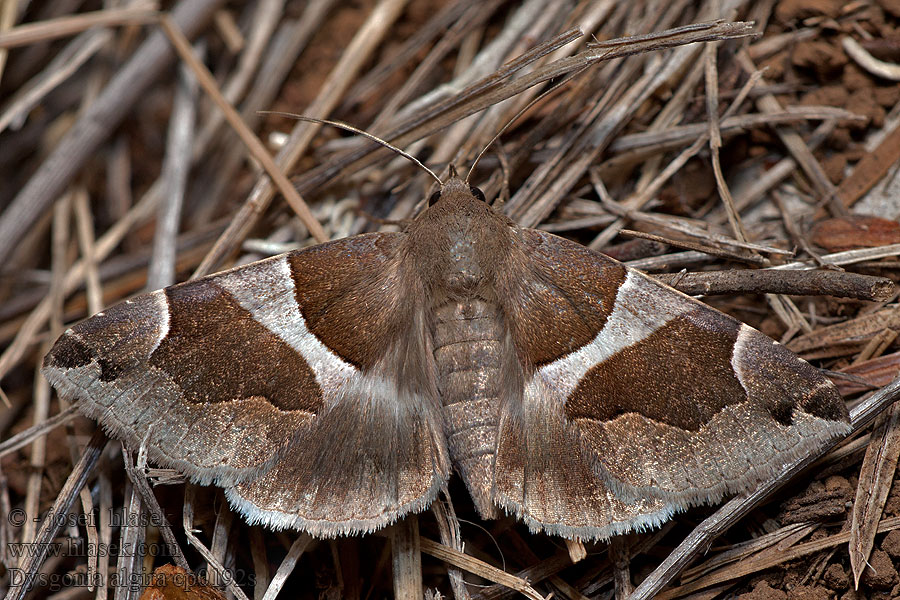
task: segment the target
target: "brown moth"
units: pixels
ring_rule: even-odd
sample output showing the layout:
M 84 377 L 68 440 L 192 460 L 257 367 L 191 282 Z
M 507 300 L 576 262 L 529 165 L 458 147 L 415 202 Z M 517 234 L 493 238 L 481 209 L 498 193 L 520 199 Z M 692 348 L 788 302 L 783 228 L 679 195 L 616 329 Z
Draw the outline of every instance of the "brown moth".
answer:
M 430 199 L 428 208 L 402 233 L 368 233 L 286 254 L 140 296 L 109 309 L 67 330 L 44 360 L 44 373 L 63 396 L 79 398 L 82 411 L 132 446 L 145 445 L 154 461 L 177 469 L 196 483 L 222 485 L 231 504 L 250 522 L 305 531 L 323 537 L 369 532 L 429 506 L 455 469 L 464 480 L 482 517 L 513 513 L 532 529 L 572 538 L 595 539 L 656 526 L 684 508 L 745 491 L 779 472 L 785 463 L 848 431 L 848 413 L 835 387 L 814 368 L 761 333 L 614 260 L 565 239 L 517 225 L 485 202 L 482 192 L 453 175 Z

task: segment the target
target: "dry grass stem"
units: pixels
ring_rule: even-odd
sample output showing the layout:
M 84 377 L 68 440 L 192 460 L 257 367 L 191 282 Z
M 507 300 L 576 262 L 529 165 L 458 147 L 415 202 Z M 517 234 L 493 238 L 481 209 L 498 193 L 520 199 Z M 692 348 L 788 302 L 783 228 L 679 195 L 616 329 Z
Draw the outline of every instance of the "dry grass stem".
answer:
M 141 25 L 155 22 L 159 17 L 157 2 L 143 2 L 128 7 L 114 8 L 36 23 L 16 27 L 0 33 L 0 49 L 8 49 L 75 34 L 94 27 Z

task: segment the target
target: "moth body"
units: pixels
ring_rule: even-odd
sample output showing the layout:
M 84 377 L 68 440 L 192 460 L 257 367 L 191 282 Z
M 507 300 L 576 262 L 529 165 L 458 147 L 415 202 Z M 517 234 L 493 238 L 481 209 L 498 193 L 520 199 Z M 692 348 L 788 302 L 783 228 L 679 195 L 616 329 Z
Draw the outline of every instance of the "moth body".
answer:
M 494 459 L 504 386 L 516 366 L 503 363 L 505 328 L 496 292 L 496 271 L 512 247 L 513 223 L 492 209 L 478 196 L 482 192 L 472 189 L 456 177 L 444 184 L 429 210 L 413 223 L 407 233 L 411 256 L 416 257 L 417 273 L 430 293 L 423 299 L 437 374 L 437 389 L 443 409 L 446 436 L 451 461 L 465 482 L 481 515 L 485 518 L 496 518 L 499 514 L 491 496 Z

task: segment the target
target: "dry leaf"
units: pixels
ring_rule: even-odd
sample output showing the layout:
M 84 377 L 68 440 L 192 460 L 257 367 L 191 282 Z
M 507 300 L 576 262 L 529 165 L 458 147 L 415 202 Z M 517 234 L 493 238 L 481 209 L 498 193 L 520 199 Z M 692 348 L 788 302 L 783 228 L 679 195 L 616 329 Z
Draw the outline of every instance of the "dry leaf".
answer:
M 225 600 L 224 595 L 196 575 L 180 567 L 170 564 L 158 567 L 150 577 L 149 583 L 141 595 L 139 600 Z
M 837 252 L 856 248 L 877 247 L 900 243 L 900 222 L 868 215 L 850 215 L 820 221 L 814 224 L 810 230 L 809 236 L 812 243 L 831 252 Z

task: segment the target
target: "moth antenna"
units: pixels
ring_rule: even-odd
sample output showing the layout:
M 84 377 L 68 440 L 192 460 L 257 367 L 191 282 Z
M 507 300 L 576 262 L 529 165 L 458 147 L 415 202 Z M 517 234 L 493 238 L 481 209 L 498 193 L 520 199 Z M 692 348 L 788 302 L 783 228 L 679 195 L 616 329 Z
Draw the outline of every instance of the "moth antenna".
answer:
M 483 148 L 476 157 L 466 175 L 465 182 L 468 184 L 471 175 L 480 160 L 487 151 L 497 140 L 517 119 L 534 105 L 550 94 L 560 89 L 588 66 L 585 66 L 572 72 L 572 73 L 557 84 L 540 94 L 531 101 L 514 115 Z
M 406 158 L 418 166 L 432 177 L 439 185 L 443 186 L 443 183 L 436 174 L 419 160 L 410 154 L 382 139 L 370 133 L 343 122 L 316 118 L 290 113 L 278 111 L 259 111 L 260 114 L 268 114 L 282 116 L 296 119 L 301 121 L 312 122 L 331 126 L 358 134 L 385 147 Z
M 513 122 L 515 122 L 522 113 L 533 105 L 535 101 L 534 100 L 521 110 L 501 128 L 498 132 L 483 148 L 476 157 L 466 175 L 465 181 L 468 185 L 471 176 L 475 168 L 480 160 L 487 151 L 497 140 Z

